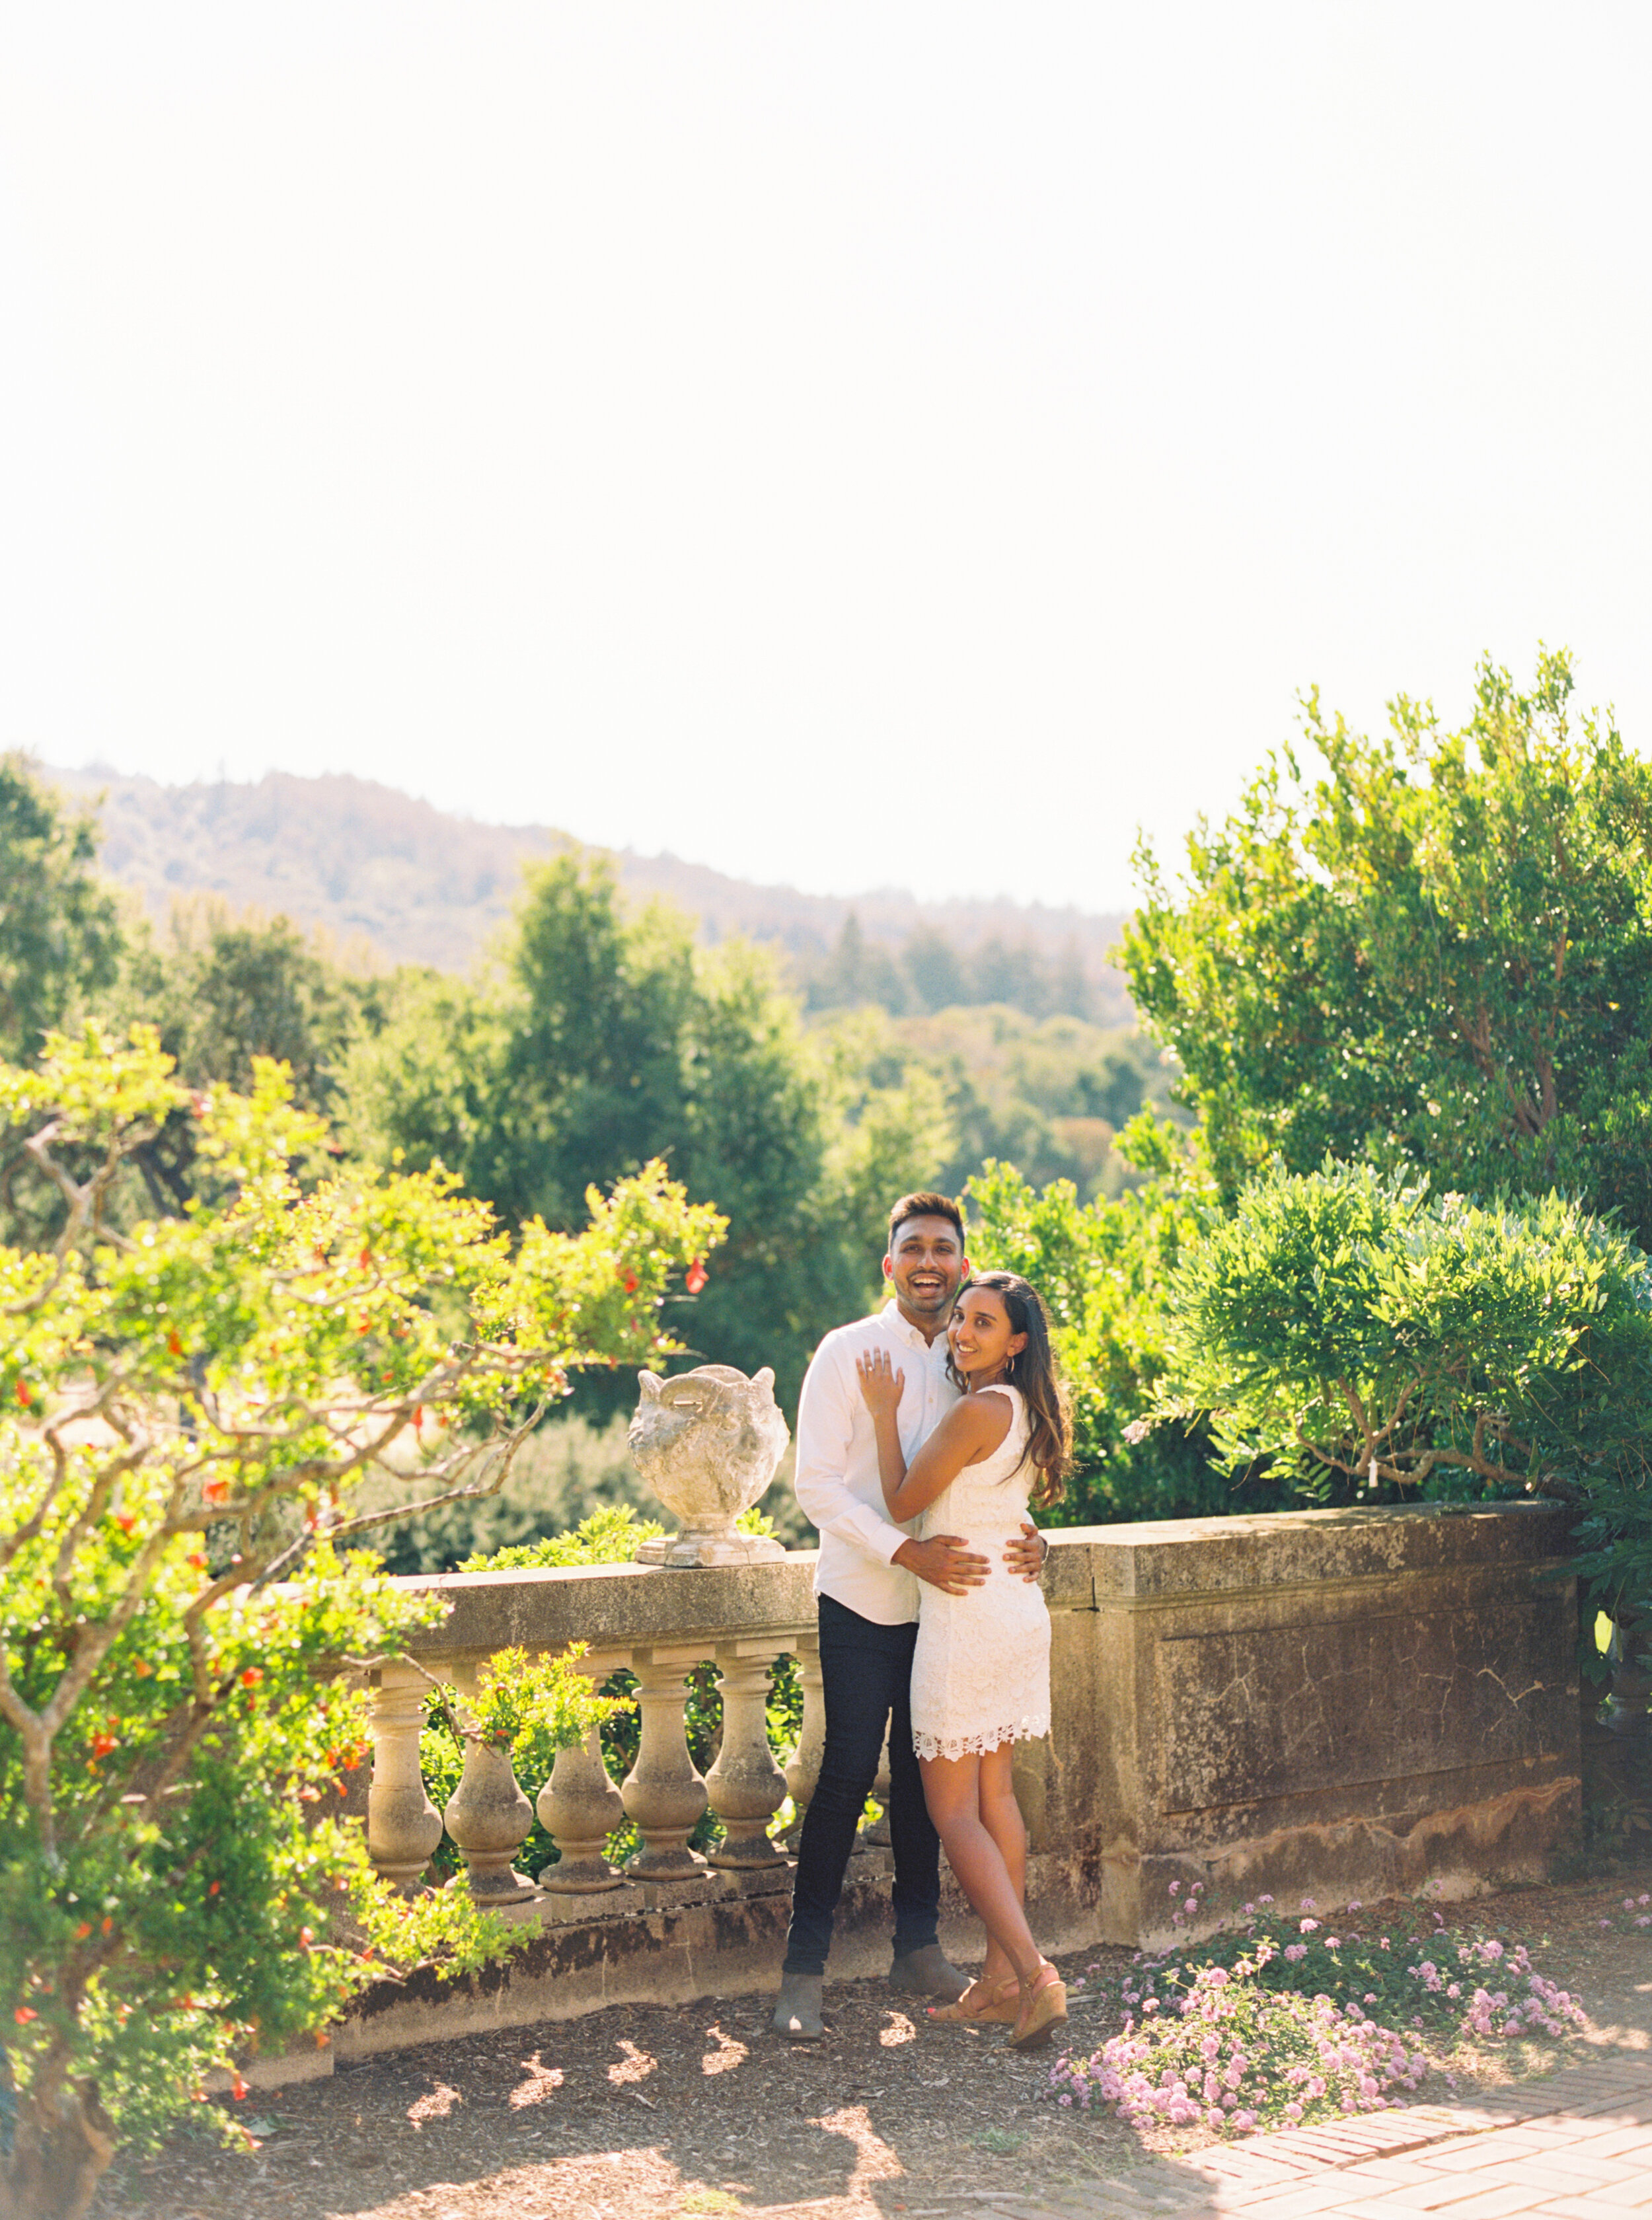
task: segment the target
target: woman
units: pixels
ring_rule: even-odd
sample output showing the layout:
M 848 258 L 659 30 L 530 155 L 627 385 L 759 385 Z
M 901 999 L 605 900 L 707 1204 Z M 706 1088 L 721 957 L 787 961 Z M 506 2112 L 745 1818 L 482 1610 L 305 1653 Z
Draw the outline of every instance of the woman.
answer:
M 883 1492 L 891 1519 L 903 1523 L 922 1513 L 920 1531 L 962 1534 L 993 1563 L 987 1583 L 956 1597 L 928 1584 L 922 1590 L 911 1691 L 913 1732 L 928 1806 L 953 1872 L 988 1933 L 983 1971 L 957 2004 L 935 2010 L 934 2018 L 1013 2022 L 1010 2043 L 1018 2049 L 1043 2046 L 1066 2017 L 1066 1995 L 1056 1968 L 1039 1954 L 1025 1918 L 1026 1833 L 1012 1786 L 1013 1743 L 1048 1733 L 1050 1719 L 1050 1617 L 1041 1591 L 1006 1570 L 995 1543 L 1018 1535 L 1030 1504 L 1057 1500 L 1068 1458 L 1069 1427 L 1039 1296 L 1019 1275 L 997 1270 L 976 1275 L 961 1288 L 948 1331 L 951 1374 L 964 1392 L 907 1467 L 895 1421 L 903 1376 L 882 1350 L 857 1360 L 862 1394 L 874 1418 Z

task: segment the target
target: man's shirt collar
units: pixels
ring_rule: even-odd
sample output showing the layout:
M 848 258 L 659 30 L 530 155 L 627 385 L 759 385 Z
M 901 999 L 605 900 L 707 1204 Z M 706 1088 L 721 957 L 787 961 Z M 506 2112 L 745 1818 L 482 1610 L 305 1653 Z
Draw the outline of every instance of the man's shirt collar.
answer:
M 928 1356 L 938 1344 L 944 1345 L 944 1334 L 938 1335 L 932 1344 L 904 1314 L 895 1300 L 891 1298 L 887 1300 L 880 1315 L 885 1330 Z

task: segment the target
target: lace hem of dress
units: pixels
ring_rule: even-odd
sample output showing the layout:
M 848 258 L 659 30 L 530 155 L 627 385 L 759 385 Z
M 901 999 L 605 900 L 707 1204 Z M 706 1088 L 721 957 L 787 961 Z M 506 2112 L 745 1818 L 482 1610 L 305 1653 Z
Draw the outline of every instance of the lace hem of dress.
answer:
M 986 1755 L 1007 1742 L 1043 1737 L 1050 1732 L 1050 1716 L 1047 1712 L 1014 1723 L 957 1737 L 932 1736 L 913 1730 L 914 1753 L 921 1759 L 944 1758 L 951 1761 L 969 1755 Z

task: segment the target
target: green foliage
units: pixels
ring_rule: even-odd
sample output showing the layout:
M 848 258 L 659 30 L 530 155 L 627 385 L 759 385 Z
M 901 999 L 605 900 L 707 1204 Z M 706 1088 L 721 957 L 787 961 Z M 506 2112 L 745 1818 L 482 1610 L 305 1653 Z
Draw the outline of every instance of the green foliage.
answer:
M 472 1555 L 456 1568 L 463 1573 L 489 1572 L 535 1568 L 570 1568 L 633 1562 L 637 1545 L 665 1531 L 657 1520 L 640 1518 L 630 1505 L 615 1505 L 593 1513 L 571 1531 L 543 1537 L 533 1543 L 505 1547 L 488 1555 Z
M 1426 1171 L 1435 1187 L 1473 1194 L 1573 1192 L 1596 1213 L 1616 1209 L 1643 1242 L 1652 1238 L 1652 769 L 1596 716 L 1569 725 L 1570 663 L 1563 654 L 1542 654 L 1530 695 L 1487 662 L 1479 671 L 1474 713 L 1462 732 L 1443 733 L 1428 706 L 1397 698 L 1387 735 L 1370 741 L 1308 704 L 1307 734 L 1324 760 L 1324 776 L 1311 780 L 1289 751 L 1269 764 L 1226 823 L 1189 838 L 1184 884 L 1173 892 L 1146 850 L 1139 859 L 1147 897 L 1124 935 L 1125 960 L 1138 1008 L 1181 1061 L 1188 1097 L 1206 1119 L 1218 1181 L 1230 1195 L 1275 1152 L 1293 1172 L 1313 1171 L 1327 1156 Z
M 122 1049 L 52 1035 L 38 1069 L 0 1066 L 0 1126 L 21 1140 L 28 1177 L 58 1186 L 67 1212 L 53 1250 L 0 1250 L 0 2008 L 20 2107 L 9 2186 L 17 2210 L 40 2205 L 42 2168 L 99 2161 L 102 2106 L 122 2134 L 148 2133 L 190 2097 L 203 2070 L 324 2023 L 365 1980 L 439 1954 L 461 1966 L 506 1947 L 509 1936 L 453 1899 L 408 1904 L 387 1891 L 327 1803 L 366 1743 L 365 1702 L 340 1674 L 389 1653 L 441 1606 L 393 1587 L 374 1561 L 342 1545 L 427 1500 L 464 1498 L 497 1485 L 537 1413 L 581 1364 L 654 1362 L 673 1346 L 658 1323 L 669 1285 L 715 1244 L 721 1222 L 649 1167 L 600 1198 L 577 1235 L 528 1222 L 513 1245 L 446 1175 L 346 1173 L 306 1190 L 291 1171 L 295 1157 L 326 1159 L 326 1127 L 295 1105 L 277 1067 L 255 1063 L 250 1095 L 182 1087 L 152 1031 Z M 135 1153 L 174 1115 L 190 1115 L 212 1192 L 177 1219 L 135 1222 L 115 1208 Z M 366 1475 L 402 1479 L 402 1506 L 358 1516 L 352 1496 Z
M 851 912 L 830 951 L 813 957 L 795 954 L 792 961 L 810 1012 L 829 1012 L 879 1007 L 895 1016 L 990 1005 L 1009 1007 L 1037 1020 L 1059 1013 L 1090 1022 L 1113 1015 L 1119 999 L 1105 979 L 1090 976 L 1075 941 L 1054 956 L 1030 941 L 1008 942 L 999 933 L 991 934 L 971 945 L 960 945 L 935 926 L 920 926 L 894 945 L 868 936 Z
M 391 1526 L 379 1540 L 387 1570 L 402 1575 L 453 1572 L 469 1562 L 495 1561 L 499 1552 L 564 1533 L 603 1509 L 635 1506 L 643 1487 L 629 1456 L 627 1414 L 619 1411 L 600 1428 L 563 1404 L 544 1419 L 516 1451 L 508 1479 L 497 1494 L 455 1502 L 423 1515 L 417 1522 Z M 369 1481 L 357 1500 L 363 1510 L 383 1508 L 398 1500 L 395 1482 Z
M 1558 1194 L 1483 1207 L 1360 1166 L 1331 1165 L 1306 1176 L 1274 1168 L 1245 1188 L 1230 1217 L 1216 1216 L 1181 1259 L 1172 1287 L 1162 1410 L 1210 1412 L 1218 1452 L 1234 1467 L 1266 1458 L 1325 1500 L 1427 1487 L 1432 1494 L 1557 1492 L 1576 1500 L 1647 1486 L 1652 1371 L 1652 1266 L 1628 1238 Z
M 115 899 L 96 870 L 96 829 L 90 817 L 68 815 L 55 793 L 38 780 L 22 755 L 0 755 L 0 1058 L 33 1057 L 47 1032 L 84 1013 L 115 982 L 124 940 Z
M 867 1009 L 821 1020 L 815 1031 L 844 1071 L 886 1093 L 924 1136 L 936 1169 L 926 1183 L 955 1194 L 988 1160 L 1014 1164 L 1034 1188 L 1069 1179 L 1083 1196 L 1116 1193 L 1131 1181 L 1131 1170 L 1115 1145 L 1119 1133 L 1146 1104 L 1167 1107 L 1172 1073 L 1151 1041 L 1132 1027 L 1100 1028 L 1068 1015 L 1034 1019 L 1001 1004 L 895 1019 Z M 884 1210 L 899 1187 L 881 1190 Z
M 1171 1278 L 1186 1246 L 1198 1238 L 1213 1191 L 1196 1139 L 1145 1113 L 1126 1129 L 1123 1144 L 1144 1184 L 1114 1198 L 1082 1204 L 1070 1182 L 1057 1181 L 1039 1194 L 1013 1167 L 990 1163 L 965 1191 L 972 1263 L 1019 1272 L 1040 1290 L 1050 1318 L 1055 1350 L 1072 1407 L 1075 1467 L 1050 1523 L 1077 1525 L 1269 1507 L 1278 1498 L 1255 1485 L 1241 1491 L 1211 1468 L 1208 1434 L 1198 1414 L 1151 1423 L 1170 1327 L 1168 1306 Z
M 627 918 L 607 868 L 564 857 L 531 881 L 501 981 L 464 988 L 430 979 L 400 982 L 381 1032 L 360 1038 L 347 1066 L 351 1138 L 373 1160 L 445 1164 L 513 1223 L 533 1213 L 565 1225 L 587 1182 L 620 1177 L 658 1155 L 694 1197 L 716 1200 L 729 1220 L 726 1250 L 677 1319 L 697 1354 L 752 1369 L 774 1364 L 782 1400 L 795 1393 L 814 1343 L 865 1300 L 881 1229 L 866 1232 L 866 1194 L 876 1174 L 879 1207 L 933 1161 L 915 1145 L 910 1115 L 875 1088 L 861 1090 L 807 1042 L 768 958 L 740 944 L 696 952 L 685 920 L 657 907 Z

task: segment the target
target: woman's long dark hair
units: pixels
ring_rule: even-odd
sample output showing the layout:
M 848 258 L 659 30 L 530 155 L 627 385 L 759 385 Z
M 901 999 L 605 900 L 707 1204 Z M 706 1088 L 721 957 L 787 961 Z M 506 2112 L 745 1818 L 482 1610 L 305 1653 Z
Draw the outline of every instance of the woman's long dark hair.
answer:
M 1070 1456 L 1070 1423 L 1066 1398 L 1056 1369 L 1044 1310 L 1038 1293 L 1023 1277 L 1004 1269 L 974 1273 L 958 1289 L 957 1302 L 974 1287 L 995 1292 L 1004 1302 L 1013 1333 L 1025 1335 L 1025 1346 L 1008 1361 L 1003 1381 L 1020 1391 L 1029 1419 L 1030 1435 L 1023 1462 L 1030 1456 L 1040 1475 L 1032 1493 L 1032 1501 L 1044 1508 L 1060 1500 Z M 966 1384 L 953 1367 L 949 1347 L 948 1374 L 958 1386 Z

